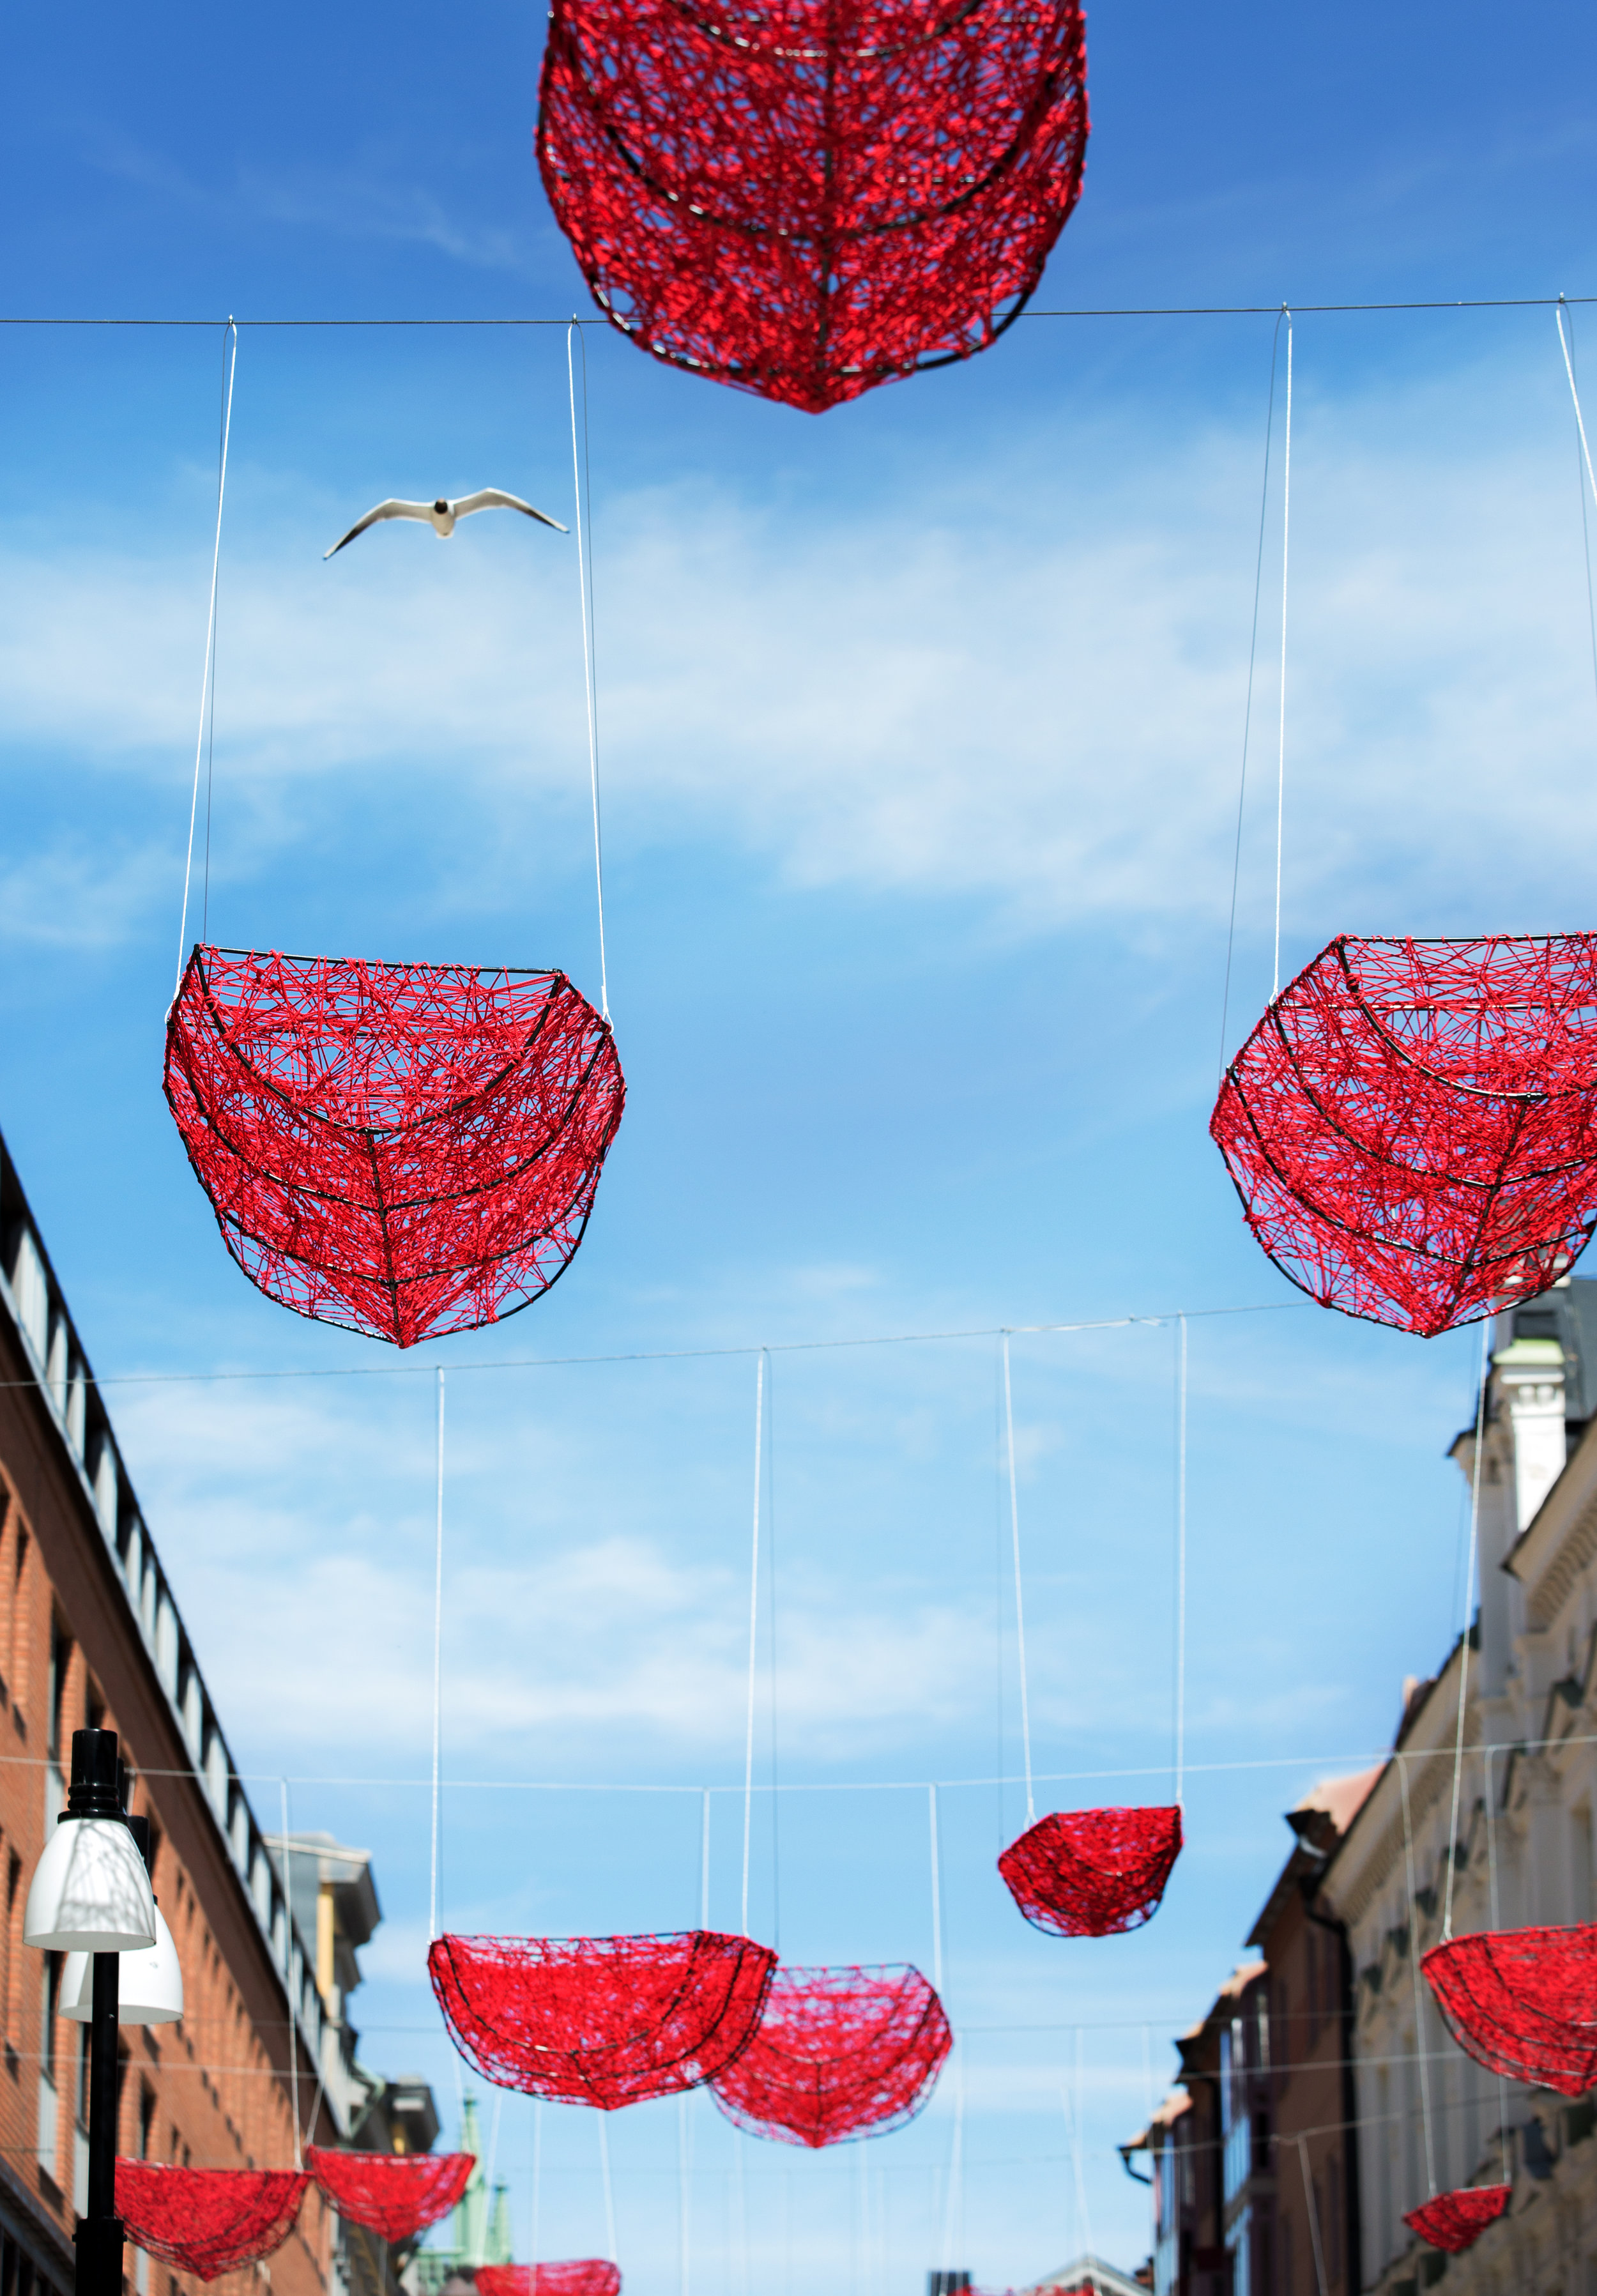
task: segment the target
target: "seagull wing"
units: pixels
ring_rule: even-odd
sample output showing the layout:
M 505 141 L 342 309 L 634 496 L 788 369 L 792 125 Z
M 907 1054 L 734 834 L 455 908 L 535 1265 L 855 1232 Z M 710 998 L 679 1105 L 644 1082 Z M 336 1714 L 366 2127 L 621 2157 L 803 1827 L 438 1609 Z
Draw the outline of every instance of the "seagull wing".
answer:
M 522 500 L 507 492 L 493 488 L 485 488 L 455 501 L 451 506 L 457 518 L 490 507 L 504 507 L 515 510 L 561 533 L 569 531 L 564 525 Z
M 410 519 L 430 522 L 431 504 L 393 499 L 389 499 L 374 507 L 364 516 L 324 554 L 324 562 L 376 522 L 397 518 Z

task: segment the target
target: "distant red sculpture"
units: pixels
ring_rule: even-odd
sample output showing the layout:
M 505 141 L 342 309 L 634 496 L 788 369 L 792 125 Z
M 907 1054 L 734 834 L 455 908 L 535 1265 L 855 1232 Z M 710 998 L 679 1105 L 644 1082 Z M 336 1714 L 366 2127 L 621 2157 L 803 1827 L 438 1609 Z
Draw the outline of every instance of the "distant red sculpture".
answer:
M 712 2079 L 749 2044 L 765 2005 L 777 1956 L 748 1939 L 706 1931 L 595 1939 L 532 1939 L 443 1936 L 430 1948 L 429 1965 L 433 1988 L 457 2049 L 489 2080 L 537 2097 L 610 2109 L 692 2088 Z
M 1489 2070 L 1575 2098 L 1597 2084 L 1597 1923 L 1471 1933 L 1433 1947 L 1422 1956 L 1421 1964 L 1451 2031 L 1462 2047 Z
M 528 2265 L 479 2266 L 471 2274 L 479 2296 L 619 2296 L 622 2276 L 617 2265 L 603 2259 L 591 2259 Z
M 375 2232 L 389 2244 L 407 2240 L 446 2214 L 460 2200 L 476 2160 L 471 2153 L 386 2153 L 310 2147 L 306 2148 L 306 2165 L 342 2218 Z
M 1449 2253 L 1460 2253 L 1470 2248 L 1490 2224 L 1503 2215 L 1511 2202 L 1512 2187 L 1508 2185 L 1463 2188 L 1437 2195 L 1404 2216 L 1404 2221 L 1430 2245 Z
M 963 0 L 938 11 L 918 0 L 737 0 L 708 15 L 687 0 L 554 0 L 543 72 L 537 152 L 551 204 L 601 308 L 638 346 L 687 369 L 815 413 L 918 368 L 963 358 L 991 343 L 1020 313 L 1079 195 L 1087 135 L 1084 15 L 1075 0 Z
M 1543 1292 L 1574 1262 L 1597 1223 L 1597 934 L 1538 938 L 1493 936 L 1465 941 L 1335 939 L 1274 1002 L 1229 1068 L 1210 1124 L 1257 1241 L 1286 1275 L 1322 1304 L 1428 1337 L 1493 1311 L 1504 1299 Z
M 752 2133 L 817 2149 L 851 2137 L 885 2133 L 913 2120 L 929 2096 L 953 2041 L 940 1999 L 928 1980 L 914 1968 L 873 1969 L 841 1967 L 778 1969 L 756 2032 L 744 2051 L 710 2084 L 717 2103 L 730 2120 Z
M 167 1023 L 166 1093 L 194 1170 L 212 1203 L 227 1250 L 262 1292 L 299 1313 L 409 1347 L 428 1337 L 494 1322 L 524 1306 L 557 1281 L 580 1243 L 626 1094 L 609 1026 L 561 974 L 295 958 L 195 947 Z
M 1126 1931 L 1146 1923 L 1157 1909 L 1183 1842 L 1182 1811 L 1174 1806 L 1060 1812 L 1041 1818 L 1001 1855 L 997 1866 L 1024 1917 L 1054 1936 L 1102 1936 Z
M 115 2166 L 116 2210 L 133 2244 L 176 2268 L 207 2282 L 275 2253 L 291 2230 L 310 2177 L 307 2172 L 182 2168 L 119 2156 Z

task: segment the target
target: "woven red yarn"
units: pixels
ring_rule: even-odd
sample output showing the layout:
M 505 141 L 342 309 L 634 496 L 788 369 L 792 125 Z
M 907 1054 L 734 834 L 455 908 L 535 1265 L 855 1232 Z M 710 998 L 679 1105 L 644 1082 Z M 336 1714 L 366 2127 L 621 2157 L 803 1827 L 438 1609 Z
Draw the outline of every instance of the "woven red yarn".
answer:
M 754 2134 L 818 2148 L 851 2137 L 884 2133 L 912 2120 L 926 2102 L 951 2046 L 952 2035 L 938 1994 L 918 1969 L 899 1968 L 784 1968 L 774 1978 L 757 2030 L 746 2049 L 711 2084 L 716 2102 L 729 2120 Z
M 1429 1336 L 1490 1312 L 1505 1295 L 1545 1291 L 1582 1250 L 1597 1219 L 1597 934 L 1537 938 L 1488 937 L 1466 941 L 1335 939 L 1274 1003 L 1228 1070 L 1210 1124 L 1257 1241 L 1283 1273 L 1323 1305 Z
M 206 2281 L 274 2253 L 291 2230 L 310 2178 L 309 2173 L 182 2168 L 119 2156 L 115 2175 L 116 2210 L 134 2244 L 176 2268 Z
M 1512 2195 L 1511 2185 L 1462 2189 L 1437 2195 L 1420 2207 L 1405 2214 L 1403 2221 L 1432 2246 L 1451 2253 L 1460 2253 L 1470 2248 L 1487 2226 L 1507 2210 Z
M 621 2273 L 615 2264 L 605 2259 L 588 2259 L 536 2265 L 479 2266 L 471 2274 L 479 2296 L 620 2296 Z
M 407 2240 L 447 2213 L 459 2201 L 476 2160 L 472 2154 L 399 2154 L 307 2147 L 305 2154 L 306 2165 L 342 2218 L 377 2233 L 389 2244 Z
M 736 0 L 705 13 L 688 0 L 554 0 L 542 81 L 538 149 L 544 181 L 555 213 L 601 308 L 638 346 L 693 370 L 815 413 L 913 371 L 986 348 L 1020 313 L 1079 195 L 1087 135 L 1084 20 L 1078 0 L 961 0 L 935 11 L 920 0 Z
M 1000 1856 L 997 1867 L 1023 1915 L 1036 1926 L 1060 1937 L 1100 1936 L 1126 1931 L 1147 1922 L 1158 1907 L 1183 1841 L 1181 1810 L 1175 1806 L 1054 1813 L 1036 1822 Z
M 227 1250 L 262 1292 L 300 1314 L 408 1346 L 434 1334 L 487 1324 L 526 1305 L 558 1279 L 580 1243 L 626 1093 L 609 1026 L 561 974 L 307 959 L 195 947 L 168 1021 L 165 1089 L 193 1168 L 214 1208 Z
M 749 2042 L 762 2012 L 777 1958 L 772 1951 L 746 1939 L 707 1931 L 672 1934 L 550 1939 L 443 1936 L 430 1948 L 429 1969 L 436 1996 L 456 2047 L 488 2080 L 538 2097 L 610 2109 L 698 2087 L 719 2073 Z
M 1431 1948 L 1422 1957 L 1421 1966 L 1455 2040 L 1476 2060 L 1495 2072 L 1576 2098 L 1597 2083 L 1597 1923 L 1470 1934 Z

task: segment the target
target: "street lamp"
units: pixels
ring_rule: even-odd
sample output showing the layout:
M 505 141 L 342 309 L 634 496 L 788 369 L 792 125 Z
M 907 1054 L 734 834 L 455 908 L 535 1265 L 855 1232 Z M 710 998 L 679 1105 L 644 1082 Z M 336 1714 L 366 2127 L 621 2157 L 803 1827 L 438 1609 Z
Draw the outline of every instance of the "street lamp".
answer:
M 124 2233 L 115 2208 L 119 1955 L 145 1952 L 158 1943 L 158 1916 L 146 1868 L 121 1808 L 116 1732 L 83 1729 L 73 1734 L 69 1800 L 32 1878 L 24 1914 L 23 1942 L 37 1948 L 93 1956 L 87 2213 L 76 2228 L 78 2296 L 120 2296 Z
M 175 2022 L 184 2016 L 183 1977 L 175 1942 L 157 1901 L 155 1905 L 156 1939 L 152 1948 L 119 1953 L 118 2020 L 120 2028 Z M 61 2014 L 74 2022 L 87 2023 L 92 2020 L 94 1955 L 79 1951 L 68 1954 L 62 1972 L 59 2007 Z M 126 1821 L 148 1872 L 151 1865 L 151 1830 L 148 1817 L 129 1815 Z

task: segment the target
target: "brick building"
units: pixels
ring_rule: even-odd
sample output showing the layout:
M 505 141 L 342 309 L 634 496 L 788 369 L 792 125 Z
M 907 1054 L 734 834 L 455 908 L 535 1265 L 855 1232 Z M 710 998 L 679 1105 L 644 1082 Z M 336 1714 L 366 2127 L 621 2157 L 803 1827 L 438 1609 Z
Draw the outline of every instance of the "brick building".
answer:
M 186 2015 L 177 2025 L 127 2029 L 122 2037 L 119 2152 L 212 2168 L 289 2165 L 294 2161 L 293 2093 L 306 2141 L 338 2144 L 369 2118 L 374 2084 L 357 2070 L 341 2000 L 352 1976 L 348 1932 L 376 1907 L 359 1854 L 305 1844 L 306 1875 L 296 1875 L 296 1844 L 270 1841 L 258 1824 L 127 1473 L 101 1396 L 4 1143 L 0 1144 L 0 2296 L 53 2296 L 72 2287 L 71 2228 L 86 2188 L 87 2030 L 58 2014 L 61 1960 L 21 1947 L 21 1917 L 28 1883 L 64 1795 L 62 1766 L 75 1727 L 116 1728 L 132 1777 L 129 1806 L 152 1820 L 154 1885 L 183 1964 Z M 320 2296 L 334 2269 L 336 2221 L 314 2186 L 268 2276 L 281 2296 Z M 178 2275 L 129 2249 L 127 2277 L 137 2296 L 199 2296 Z M 259 2266 L 213 2284 L 222 2296 L 255 2295 L 267 2275 Z M 291 1909 L 297 1898 L 314 1909 L 309 1947 Z

